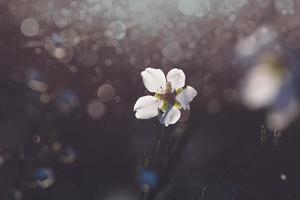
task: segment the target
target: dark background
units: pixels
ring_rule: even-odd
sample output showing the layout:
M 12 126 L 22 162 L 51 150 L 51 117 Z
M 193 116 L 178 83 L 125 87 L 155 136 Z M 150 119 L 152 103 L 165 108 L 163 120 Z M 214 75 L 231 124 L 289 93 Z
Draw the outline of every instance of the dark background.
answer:
M 207 186 L 207 199 L 276 200 L 300 199 L 299 186 L 300 151 L 299 124 L 296 117 L 285 130 L 280 130 L 281 137 L 275 141 L 273 135 L 274 130 L 264 129 L 265 119 L 270 109 L 266 108 L 254 111 L 249 109 L 240 102 L 239 93 L 240 83 L 247 71 L 236 59 L 235 48 L 238 38 L 248 36 L 262 25 L 270 26 L 279 33 L 278 43 L 286 45 L 286 51 L 295 53 L 295 59 L 298 63 L 299 23 L 299 3 L 294 0 L 293 14 L 282 15 L 274 6 L 274 1 L 263 1 L 267 5 L 261 8 L 256 1 L 248 1 L 244 7 L 227 13 L 216 11 L 225 5 L 212 1 L 211 12 L 200 19 L 176 13 L 177 19 L 170 20 L 174 26 L 184 22 L 183 28 L 179 30 L 164 26 L 156 28 L 158 35 L 151 37 L 147 34 L 153 29 L 152 25 L 141 27 L 145 22 L 127 23 L 126 36 L 121 39 L 112 39 L 103 34 L 109 21 L 115 16 L 105 17 L 101 15 L 89 16 L 93 20 L 92 25 L 85 21 L 73 21 L 61 26 L 53 21 L 54 11 L 33 9 L 38 1 L 16 1 L 0 0 L 0 184 L 0 200 L 16 199 L 29 200 L 118 200 L 137 199 L 140 189 L 138 178 L 143 157 L 149 155 L 155 136 L 161 130 L 157 119 L 139 120 L 134 118 L 133 106 L 136 100 L 147 93 L 141 80 L 140 73 L 146 66 L 161 68 L 165 72 L 174 67 L 182 68 L 186 75 L 188 84 L 196 88 L 199 93 L 191 104 L 191 113 L 184 113 L 187 117 L 176 124 L 167 128 L 165 133 L 176 139 L 180 138 L 186 140 L 169 173 L 171 178 L 159 195 L 158 199 L 186 200 L 201 199 L 201 191 Z M 76 30 L 82 40 L 72 48 L 73 54 L 70 60 L 57 59 L 45 45 L 49 36 L 54 48 L 65 47 L 64 41 L 53 39 L 53 34 L 66 29 Z M 41 31 L 35 37 L 26 37 L 20 30 L 20 25 L 26 17 L 33 17 L 39 22 Z M 43 188 L 36 185 L 36 170 L 46 168 L 53 170 L 55 181 L 51 186 Z M 167 51 L 175 50 L 175 57 L 162 50 L 165 40 L 169 41 L 171 33 L 175 35 L 176 40 L 181 46 L 180 54 L 176 46 L 168 47 Z M 93 112 L 87 111 L 87 106 L 96 101 L 106 109 L 94 118 Z M 70 163 L 61 162 L 66 147 L 72 148 L 76 159 Z M 47 84 L 47 90 L 36 90 L 27 84 L 32 79 Z M 55 9 L 69 8 L 71 1 L 53 1 Z M 101 96 L 96 90 L 104 84 L 109 84 L 113 89 Z M 128 3 L 113 2 L 110 8 L 115 8 L 117 4 L 126 10 Z M 201 37 L 188 37 L 186 32 L 198 31 Z M 261 137 L 262 130 L 267 132 L 267 139 L 262 142 Z M 41 41 L 38 45 L 28 46 L 28 41 Z M 45 103 L 41 99 L 42 93 L 50 100 Z M 60 149 L 56 152 L 53 144 L 60 144 Z M 228 21 L 233 12 L 236 21 Z M 118 47 L 123 49 L 123 53 L 115 53 Z M 47 5 L 47 1 L 40 1 L 42 7 Z M 224 39 L 227 33 L 231 34 L 230 39 Z M 165 161 L 166 157 L 162 151 L 161 159 Z M 168 28 L 169 36 L 162 33 Z M 282 174 L 287 176 L 286 180 L 281 179 Z M 137 38 L 129 39 L 135 33 Z M 118 41 L 116 45 L 106 44 Z M 32 71 L 37 72 L 36 76 L 31 75 Z M 166 11 L 161 5 L 159 9 Z M 166 18 L 174 16 L 166 14 Z

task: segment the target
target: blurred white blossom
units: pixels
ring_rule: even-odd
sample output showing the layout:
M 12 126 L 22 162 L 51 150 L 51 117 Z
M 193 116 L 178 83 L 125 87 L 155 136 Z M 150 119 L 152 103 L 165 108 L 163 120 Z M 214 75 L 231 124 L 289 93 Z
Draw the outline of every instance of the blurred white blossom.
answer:
M 283 66 L 278 63 L 266 61 L 256 65 L 254 68 L 252 68 L 245 78 L 242 89 L 242 99 L 245 105 L 252 109 L 260 109 L 266 107 L 271 106 L 278 97 L 283 85 L 286 76 L 286 72 Z

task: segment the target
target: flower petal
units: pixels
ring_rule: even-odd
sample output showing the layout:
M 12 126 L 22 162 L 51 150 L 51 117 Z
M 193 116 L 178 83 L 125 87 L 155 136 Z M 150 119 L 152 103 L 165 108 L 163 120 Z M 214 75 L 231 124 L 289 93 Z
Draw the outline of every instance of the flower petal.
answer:
M 158 110 L 159 108 L 162 104 L 162 102 L 158 100 L 154 97 L 149 95 L 141 97 L 137 100 L 137 101 L 134 106 L 134 111 L 136 111 L 136 115 L 135 113 L 136 118 L 141 119 L 149 119 L 154 117 L 158 115 Z
M 158 69 L 151 68 L 147 68 L 141 73 L 143 80 L 144 84 L 148 91 L 155 93 L 163 93 L 164 89 L 165 91 L 166 83 L 166 79 L 164 74 L 162 70 Z
M 185 79 L 186 79 L 184 72 L 182 70 L 175 68 L 171 70 L 170 70 L 167 75 L 167 81 L 171 83 L 172 88 L 176 90 L 180 88 L 184 87 L 185 83 Z
M 187 86 L 181 93 L 176 96 L 176 100 L 180 103 L 184 110 L 185 109 L 190 109 L 190 108 L 189 104 L 197 94 L 197 91 L 192 87 L 191 86 Z
M 174 124 L 180 119 L 181 113 L 179 110 L 174 107 L 173 107 L 169 109 L 165 112 L 163 114 L 160 119 L 160 122 L 166 126 L 169 126 L 170 124 Z

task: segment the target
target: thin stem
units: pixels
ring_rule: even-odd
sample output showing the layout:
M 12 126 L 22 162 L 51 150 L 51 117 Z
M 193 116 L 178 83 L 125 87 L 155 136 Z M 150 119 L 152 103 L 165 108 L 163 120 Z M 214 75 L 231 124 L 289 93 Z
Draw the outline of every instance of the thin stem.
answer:
M 173 107 L 169 105 L 167 110 L 159 117 L 159 121 L 162 125 L 161 130 L 157 136 L 155 140 L 154 144 L 152 148 L 152 151 L 150 155 L 150 159 L 149 159 L 147 168 L 153 168 L 153 164 L 156 157 L 159 151 L 161 145 L 161 141 L 164 135 L 164 128 L 165 130 L 164 122 L 168 114 L 172 108 Z M 147 200 L 149 199 L 150 191 L 143 190 L 141 193 L 140 198 L 140 200 Z
M 164 125 L 163 127 L 162 125 L 161 130 L 157 136 L 154 143 L 150 157 L 149 162 L 149 168 L 153 167 L 153 163 L 155 159 L 157 154 L 158 154 L 161 144 L 161 141 L 164 134 Z
M 153 168 L 153 164 L 158 153 L 160 149 L 161 143 L 162 138 L 164 134 L 164 130 L 165 128 L 163 124 L 160 131 L 157 135 L 154 142 L 150 156 L 149 161 L 148 159 L 147 164 L 146 169 Z M 148 200 L 149 198 L 149 192 L 147 190 L 143 190 L 140 195 L 140 200 Z
M 191 136 L 191 132 L 190 134 L 185 133 L 182 137 L 178 139 L 178 143 L 176 144 L 174 144 L 171 146 L 175 145 L 174 149 L 174 153 L 172 154 L 171 158 L 169 158 L 165 168 L 163 170 L 160 176 L 160 181 L 158 186 L 157 189 L 151 192 L 150 197 L 151 200 L 155 200 L 157 194 L 169 183 L 169 179 L 170 175 L 173 171 L 176 166 L 176 164 L 180 162 L 181 154 L 183 149 L 184 149 L 188 142 Z

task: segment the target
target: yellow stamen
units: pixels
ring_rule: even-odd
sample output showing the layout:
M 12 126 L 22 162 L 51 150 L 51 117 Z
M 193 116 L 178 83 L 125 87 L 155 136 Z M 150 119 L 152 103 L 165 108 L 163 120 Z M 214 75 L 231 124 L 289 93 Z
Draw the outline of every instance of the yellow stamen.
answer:
M 165 93 L 168 93 L 166 94 L 172 93 L 172 86 L 170 82 L 167 82 L 166 85 L 166 89 Z
M 181 104 L 177 101 L 175 101 L 174 106 L 176 109 L 181 109 L 182 108 Z
M 184 89 L 180 88 L 176 90 L 176 93 L 177 95 L 181 93 L 183 90 Z
M 176 101 L 175 97 L 179 94 L 182 93 L 183 89 L 181 88 L 177 89 L 174 93 L 172 90 L 171 83 L 169 82 L 166 83 L 166 88 L 164 92 L 162 93 L 155 93 L 154 97 L 158 99 L 159 100 L 163 101 L 163 106 L 162 104 L 161 110 L 165 113 L 170 105 L 177 109 L 181 109 L 182 108 L 181 104 L 177 101 Z
M 156 92 L 154 97 L 158 99 L 159 100 L 163 100 L 163 94 L 157 93 Z
M 163 112 L 166 112 L 168 108 L 169 104 L 167 101 L 164 101 L 162 106 L 161 109 Z

